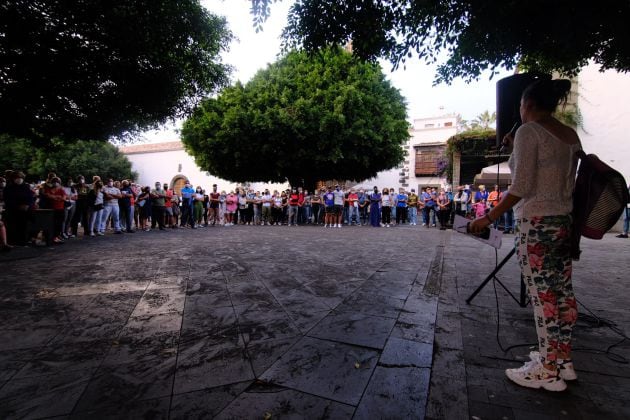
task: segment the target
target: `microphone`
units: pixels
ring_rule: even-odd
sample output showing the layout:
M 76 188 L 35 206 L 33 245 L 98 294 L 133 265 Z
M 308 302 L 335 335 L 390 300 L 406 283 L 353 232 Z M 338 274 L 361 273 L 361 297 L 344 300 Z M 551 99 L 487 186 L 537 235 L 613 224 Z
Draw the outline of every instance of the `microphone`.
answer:
M 512 137 L 514 136 L 516 131 L 520 125 L 520 124 L 517 120 L 509 132 L 508 135 L 509 133 Z M 502 145 L 499 150 L 499 154 L 503 154 L 503 153 L 509 145 L 504 139 L 502 142 Z

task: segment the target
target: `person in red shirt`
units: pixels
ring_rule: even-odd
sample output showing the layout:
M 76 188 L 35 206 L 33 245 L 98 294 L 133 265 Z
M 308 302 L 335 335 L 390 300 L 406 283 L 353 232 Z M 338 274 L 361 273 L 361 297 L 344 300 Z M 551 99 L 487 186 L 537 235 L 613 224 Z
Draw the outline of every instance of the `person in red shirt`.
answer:
M 350 226 L 354 224 L 361 226 L 360 219 L 358 201 L 358 195 L 353 187 L 347 197 L 348 209 L 348 225 Z M 354 223 L 353 220 L 353 215 L 354 217 Z
M 289 209 L 288 226 L 297 226 L 300 199 L 300 195 L 294 186 L 289 196 Z M 302 199 L 303 201 L 303 196 Z
M 491 209 L 495 207 L 499 202 L 502 197 L 501 196 L 498 185 L 494 185 L 494 190 L 488 194 L 487 205 L 488 203 L 488 208 Z M 502 216 L 496 219 L 493 224 L 496 229 Z
M 494 185 L 494 189 L 493 191 L 489 193 L 487 201 L 489 208 L 491 208 L 495 207 L 498 204 L 500 197 L 499 185 Z
M 208 217 L 209 221 L 212 221 L 212 226 L 215 226 L 216 223 L 219 222 L 220 216 L 220 211 L 219 207 L 220 203 L 220 195 L 217 190 L 217 184 L 213 184 L 213 189 L 209 196 L 209 200 Z
M 62 234 L 62 230 L 65 213 L 65 203 L 67 199 L 67 195 L 61 184 L 61 180 L 57 177 L 51 178 L 52 188 L 46 190 L 45 195 L 54 213 L 54 236 L 53 243 L 63 243 Z
M 173 200 L 174 190 L 168 187 L 168 182 L 163 184 L 167 186 L 165 192 L 165 223 L 167 227 L 172 228 L 177 227 L 174 221 Z

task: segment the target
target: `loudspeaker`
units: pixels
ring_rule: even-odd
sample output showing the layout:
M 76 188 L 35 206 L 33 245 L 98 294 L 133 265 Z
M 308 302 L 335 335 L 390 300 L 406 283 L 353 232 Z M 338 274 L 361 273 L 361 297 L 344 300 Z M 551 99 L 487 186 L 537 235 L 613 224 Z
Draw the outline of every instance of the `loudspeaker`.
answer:
M 532 83 L 538 80 L 545 79 L 551 79 L 551 75 L 540 73 L 522 73 L 507 77 L 500 80 L 496 83 L 496 107 L 497 111 L 496 120 L 496 136 L 497 148 L 500 148 L 504 136 L 513 128 L 515 123 L 521 124 L 520 111 L 520 101 L 523 91 Z

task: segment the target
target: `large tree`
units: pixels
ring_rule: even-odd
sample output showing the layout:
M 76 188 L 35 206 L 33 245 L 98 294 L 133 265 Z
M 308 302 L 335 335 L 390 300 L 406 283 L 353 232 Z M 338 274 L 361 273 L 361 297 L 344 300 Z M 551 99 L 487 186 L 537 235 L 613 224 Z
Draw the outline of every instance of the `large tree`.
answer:
M 105 179 L 109 178 L 118 179 L 134 178 L 138 175 L 133 172 L 131 162 L 115 146 L 108 142 L 96 141 L 78 141 L 70 143 L 65 143 L 58 138 L 51 141 L 52 146 L 49 150 L 33 147 L 32 140 L 13 138 L 7 135 L 0 135 L 0 172 L 7 169 L 20 170 L 26 173 L 28 179 L 33 181 L 45 179 L 49 172 L 54 172 L 63 179 L 81 174 L 89 181 L 93 175 L 98 175 Z
M 432 63 L 440 61 L 436 82 L 450 82 L 454 77 L 477 78 L 484 69 L 513 68 L 520 62 L 526 68 L 548 73 L 554 70 L 567 74 L 574 74 L 591 59 L 605 69 L 630 70 L 630 1 L 602 0 L 597 2 L 532 0 L 528 1 L 500 0 L 469 1 L 457 0 L 429 0 L 425 1 L 403 0 L 296 0 L 289 13 L 288 24 L 283 35 L 288 48 L 302 47 L 311 51 L 333 44 L 344 45 L 351 40 L 355 54 L 365 59 L 386 58 L 397 65 L 406 59 L 415 56 L 423 58 Z M 260 26 L 270 11 L 269 4 L 276 0 L 251 0 L 255 24 Z
M 33 139 L 37 146 L 55 137 L 67 140 L 86 139 L 102 140 L 135 132 L 187 114 L 199 100 L 227 84 L 229 68 L 220 62 L 219 56 L 232 38 L 225 20 L 209 13 L 195 0 L 3 0 L 0 6 L 0 133 Z
M 375 176 L 377 172 L 396 166 L 404 159 L 402 145 L 409 136 L 404 98 L 386 79 L 378 65 L 362 62 L 346 51 L 339 48 L 321 50 L 321 54 L 310 56 L 303 52 L 292 52 L 259 72 L 246 85 L 238 84 L 223 91 L 218 97 L 204 100 L 182 127 L 182 141 L 202 169 L 229 180 L 237 182 L 258 181 L 289 182 L 293 185 L 305 183 L 310 188 L 319 180 L 334 179 L 361 180 Z

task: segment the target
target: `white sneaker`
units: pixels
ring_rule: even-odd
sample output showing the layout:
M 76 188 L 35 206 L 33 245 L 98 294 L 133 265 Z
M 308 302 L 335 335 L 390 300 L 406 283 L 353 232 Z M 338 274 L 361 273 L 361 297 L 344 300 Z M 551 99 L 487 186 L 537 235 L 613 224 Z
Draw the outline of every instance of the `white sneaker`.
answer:
M 526 362 L 521 368 L 511 369 L 505 369 L 506 376 L 512 381 L 521 386 L 536 389 L 542 388 L 549 391 L 564 391 L 567 387 L 565 381 L 559 376 L 553 372 L 551 372 L 544 368 L 539 359 Z
M 337 227 L 340 228 L 343 226 L 340 224 L 338 224 Z
M 574 368 L 572 361 L 566 361 L 559 358 L 556 362 L 557 364 L 560 378 L 566 381 L 572 381 L 577 380 L 577 375 Z M 536 360 L 540 360 L 540 353 L 537 351 L 532 351 L 529 355 L 530 359 L 534 361 Z

